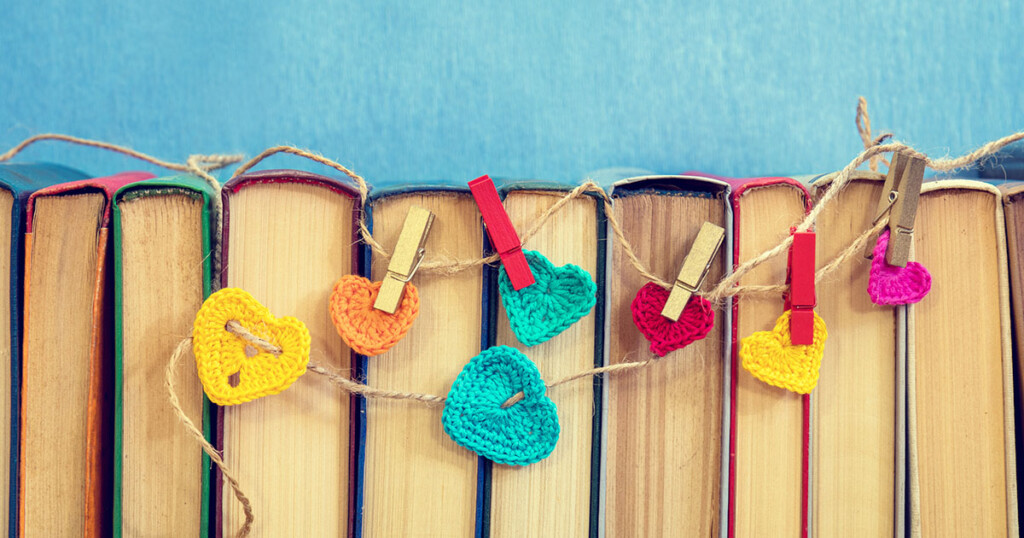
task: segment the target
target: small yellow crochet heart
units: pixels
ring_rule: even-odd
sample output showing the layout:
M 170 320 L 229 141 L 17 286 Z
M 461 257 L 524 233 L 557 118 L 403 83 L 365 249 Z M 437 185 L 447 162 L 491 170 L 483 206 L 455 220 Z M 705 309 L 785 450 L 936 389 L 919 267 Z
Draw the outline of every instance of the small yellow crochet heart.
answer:
M 244 290 L 236 288 L 225 288 L 210 295 L 198 312 L 193 327 L 193 348 L 200 380 L 209 399 L 219 405 L 235 405 L 283 391 L 304 374 L 309 359 L 311 340 L 309 331 L 301 321 L 292 317 L 274 318 L 270 311 Z
M 756 332 L 742 339 L 739 354 L 744 368 L 756 378 L 768 384 L 802 394 L 809 394 L 816 386 L 827 337 L 827 329 L 824 320 L 814 312 L 814 331 L 812 345 L 791 345 L 790 324 L 791 311 L 787 310 L 777 320 L 773 330 Z

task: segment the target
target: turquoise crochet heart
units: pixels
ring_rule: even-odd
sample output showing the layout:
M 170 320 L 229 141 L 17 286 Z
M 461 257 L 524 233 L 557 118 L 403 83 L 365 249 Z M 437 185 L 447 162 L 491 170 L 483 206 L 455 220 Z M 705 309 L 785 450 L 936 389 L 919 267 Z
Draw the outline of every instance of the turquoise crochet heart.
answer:
M 572 263 L 557 268 L 539 252 L 523 249 L 524 253 L 535 279 L 535 284 L 516 291 L 513 287 L 503 266 L 499 271 L 499 289 L 503 304 L 512 329 L 518 340 L 527 346 L 540 344 L 559 334 L 588 313 L 595 306 L 597 287 L 589 273 Z
M 555 447 L 560 433 L 556 405 L 545 395 L 546 387 L 535 365 L 519 350 L 506 346 L 494 346 L 482 352 L 467 363 L 453 384 L 446 398 L 442 418 L 444 430 L 456 443 L 494 462 L 509 465 L 527 465 L 546 458 Z M 524 396 L 505 408 L 506 401 L 521 392 Z

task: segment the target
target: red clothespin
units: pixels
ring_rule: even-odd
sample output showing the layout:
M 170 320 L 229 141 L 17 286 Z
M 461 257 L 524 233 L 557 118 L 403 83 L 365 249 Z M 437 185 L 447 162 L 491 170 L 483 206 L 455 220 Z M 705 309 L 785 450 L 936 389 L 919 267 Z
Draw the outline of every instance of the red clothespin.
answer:
M 811 231 L 805 232 L 793 232 L 793 243 L 789 251 L 788 270 L 788 279 L 790 286 L 790 290 L 786 298 L 786 308 L 791 310 L 790 326 L 791 340 L 792 345 L 809 345 L 813 343 L 814 333 L 814 308 L 816 304 L 815 281 L 815 233 Z
M 492 244 L 499 254 L 509 279 L 515 290 L 519 290 L 533 284 L 535 281 L 522 249 L 520 240 L 501 202 L 493 182 L 489 176 L 485 175 L 469 182 L 469 187 L 482 215 Z

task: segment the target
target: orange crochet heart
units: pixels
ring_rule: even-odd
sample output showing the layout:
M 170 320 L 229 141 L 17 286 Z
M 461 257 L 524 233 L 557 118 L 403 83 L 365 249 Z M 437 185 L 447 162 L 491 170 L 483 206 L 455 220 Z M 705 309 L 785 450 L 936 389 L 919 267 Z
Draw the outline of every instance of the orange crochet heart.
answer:
M 419 300 L 417 288 L 412 283 L 406 283 L 406 288 L 401 303 L 393 315 L 373 308 L 381 284 L 356 275 L 345 275 L 336 284 L 330 298 L 330 316 L 341 338 L 356 352 L 368 356 L 378 355 L 388 350 L 406 335 L 419 313 Z
M 213 294 L 205 301 L 197 314 L 193 327 L 193 346 L 199 377 L 206 393 L 212 402 L 224 406 L 238 404 L 283 391 L 305 373 L 310 353 L 311 338 L 308 329 L 300 320 L 290 317 L 276 318 L 247 292 L 237 288 L 225 288 Z M 228 330 L 228 323 L 235 321 L 245 330 L 266 344 L 255 344 Z
M 743 367 L 755 377 L 766 383 L 798 393 L 809 394 L 817 384 L 827 334 L 827 329 L 824 321 L 815 313 L 812 345 L 791 345 L 790 324 L 791 311 L 787 310 L 777 320 L 773 330 L 756 332 L 742 340 L 739 352 Z

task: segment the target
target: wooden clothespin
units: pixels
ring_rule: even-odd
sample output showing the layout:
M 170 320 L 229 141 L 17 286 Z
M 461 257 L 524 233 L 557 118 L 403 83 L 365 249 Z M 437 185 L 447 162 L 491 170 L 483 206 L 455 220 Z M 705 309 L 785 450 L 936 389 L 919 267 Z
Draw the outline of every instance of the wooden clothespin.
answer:
M 531 285 L 535 282 L 532 272 L 523 253 L 520 240 L 501 202 L 493 182 L 489 176 L 485 175 L 469 182 L 470 189 L 478 206 L 486 226 L 492 245 L 499 254 L 503 265 L 514 289 L 519 290 Z
M 788 270 L 788 278 L 790 289 L 786 299 L 786 308 L 791 309 L 790 328 L 792 345 L 809 345 L 813 343 L 814 333 L 814 309 L 816 305 L 815 280 L 815 232 L 793 232 L 793 243 L 789 251 Z
M 677 322 L 690 298 L 701 286 L 720 247 L 724 238 L 725 230 L 721 227 L 709 222 L 704 222 L 685 259 L 660 315 Z
M 888 228 L 890 232 L 886 254 L 886 262 L 892 266 L 905 267 L 909 260 L 914 223 L 926 164 L 923 159 L 897 154 L 893 156 L 873 221 L 875 224 L 888 213 L 889 217 Z M 866 246 L 866 257 L 871 258 L 875 244 L 874 240 Z
M 410 281 L 422 262 L 425 252 L 424 246 L 434 217 L 433 213 L 423 208 L 414 206 L 409 208 L 402 229 L 374 304 L 375 309 L 394 314 L 403 297 L 406 283 Z

